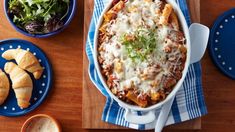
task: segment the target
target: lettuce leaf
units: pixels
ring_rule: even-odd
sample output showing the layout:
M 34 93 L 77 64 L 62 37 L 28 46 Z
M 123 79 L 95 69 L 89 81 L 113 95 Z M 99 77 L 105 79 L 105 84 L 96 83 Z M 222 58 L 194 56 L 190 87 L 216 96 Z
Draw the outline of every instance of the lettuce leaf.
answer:
M 54 29 L 50 27 L 50 30 L 47 30 L 49 21 L 52 26 L 51 22 L 56 23 L 58 23 L 54 25 L 59 25 L 61 26 L 62 20 L 66 17 L 68 13 L 70 0 L 10 0 L 9 3 L 8 13 L 13 20 L 14 23 L 19 27 L 26 31 L 31 27 L 39 27 L 36 24 L 44 25 L 40 32 L 38 31 L 34 33 L 41 34 L 46 33 L 50 31 L 58 30 L 58 26 Z M 33 29 L 30 29 L 30 33 L 34 34 Z M 34 26 L 30 26 L 28 25 L 32 25 L 32 22 Z M 27 25 L 27 29 L 25 28 Z M 56 20 L 51 20 L 54 19 Z

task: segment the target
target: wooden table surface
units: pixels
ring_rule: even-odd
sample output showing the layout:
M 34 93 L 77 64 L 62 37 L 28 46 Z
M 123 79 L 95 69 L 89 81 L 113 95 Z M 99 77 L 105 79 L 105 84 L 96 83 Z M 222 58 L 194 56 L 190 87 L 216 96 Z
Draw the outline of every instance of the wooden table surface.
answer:
M 37 39 L 24 36 L 14 30 L 7 20 L 4 13 L 3 6 L 3 0 L 1 0 L 0 5 L 0 39 L 17 38 L 28 40 L 34 43 L 38 46 L 45 52 L 49 59 L 52 65 L 54 73 L 54 79 L 52 89 L 49 94 L 44 103 L 38 107 L 35 111 L 25 116 L 15 118 L 11 118 L 5 117 L 0 116 L 0 132 L 19 132 L 21 127 L 26 119 L 35 114 L 41 113 L 45 114 L 49 114 L 55 117 L 61 122 L 64 132 L 77 132 L 81 125 L 81 111 L 82 93 L 81 95 L 82 87 L 82 68 L 82 64 L 83 42 L 83 1 L 78 0 L 78 9 L 74 18 L 72 22 L 66 30 L 59 34 L 53 37 L 42 39 Z
M 235 80 L 233 80 L 223 75 L 218 69 L 212 62 L 210 57 L 207 52 L 202 61 L 203 79 L 204 93 L 209 114 L 202 118 L 202 130 L 219 131 L 228 132 L 233 130 L 234 132 L 235 126 Z M 235 7 L 235 0 L 201 0 L 201 20 L 202 24 L 204 24 L 210 27 L 212 27 L 213 23 L 215 22 L 216 18 L 224 12 L 230 9 Z M 235 42 L 231 42 L 231 44 L 234 44 Z
M 0 117 L 0 132 L 18 132 L 22 124 L 28 117 L 38 113 L 44 113 L 53 115 L 61 122 L 64 132 L 110 132 L 115 130 L 86 130 L 81 128 L 82 122 L 81 113 L 82 105 L 82 68 L 83 32 L 83 0 L 78 0 L 78 8 L 76 16 L 69 27 L 62 33 L 53 37 L 45 39 L 36 39 L 23 36 L 15 31 L 6 20 L 3 10 L 3 2 L 0 2 L 0 39 L 15 38 L 20 38 L 28 40 L 36 44 L 45 51 L 53 66 L 54 72 L 54 84 L 50 93 L 46 101 L 38 108 L 33 112 L 26 116 L 14 118 Z M 202 127 L 201 131 L 222 132 L 229 132 L 235 129 L 235 81 L 232 80 L 224 76 L 212 63 L 207 52 L 202 61 L 203 79 L 204 92 L 209 114 L 202 118 Z M 206 25 L 211 27 L 216 18 L 225 11 L 235 6 L 235 0 L 201 0 L 201 22 Z M 131 132 L 135 130 L 124 130 L 127 132 Z M 89 23 L 85 23 L 86 27 L 88 27 Z M 171 132 L 176 130 L 165 130 Z M 89 16 L 85 16 L 86 19 L 90 17 Z M 89 4 L 90 0 L 85 3 Z M 181 132 L 183 130 L 177 130 Z M 84 36 L 85 39 L 86 34 Z

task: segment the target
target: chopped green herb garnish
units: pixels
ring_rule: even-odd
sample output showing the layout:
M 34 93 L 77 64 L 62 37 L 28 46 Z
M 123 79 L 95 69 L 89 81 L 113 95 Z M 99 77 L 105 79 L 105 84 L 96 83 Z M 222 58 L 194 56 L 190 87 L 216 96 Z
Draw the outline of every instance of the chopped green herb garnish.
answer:
M 151 54 L 155 49 L 157 45 L 156 33 L 155 30 L 147 30 L 139 29 L 133 34 L 124 34 L 121 40 L 121 43 L 126 46 L 125 47 L 127 51 L 128 55 L 133 61 L 138 60 L 139 60 L 143 61 L 147 59 L 147 56 Z

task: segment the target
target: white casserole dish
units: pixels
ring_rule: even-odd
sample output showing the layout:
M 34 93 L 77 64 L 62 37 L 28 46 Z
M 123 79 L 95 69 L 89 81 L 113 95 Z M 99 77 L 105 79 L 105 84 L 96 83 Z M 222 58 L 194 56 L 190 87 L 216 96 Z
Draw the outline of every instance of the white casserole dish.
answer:
M 172 0 L 166 0 L 167 2 L 168 3 L 172 5 L 178 17 L 181 28 L 185 36 L 186 40 L 187 54 L 187 58 L 185 63 L 185 67 L 182 74 L 182 77 L 177 83 L 170 94 L 168 95 L 166 99 L 154 105 L 150 106 L 146 108 L 141 108 L 141 107 L 128 104 L 119 99 L 112 93 L 108 87 L 104 78 L 101 72 L 100 66 L 98 60 L 98 49 L 97 51 L 98 45 L 99 27 L 100 27 L 103 21 L 103 15 L 109 10 L 112 5 L 112 0 L 110 0 L 110 1 L 106 6 L 102 13 L 96 26 L 94 44 L 94 53 L 93 55 L 96 69 L 98 73 L 98 75 L 103 85 L 111 97 L 116 101 L 117 101 L 120 106 L 126 109 L 126 119 L 127 121 L 131 121 L 133 123 L 144 124 L 152 122 L 155 118 L 155 110 L 159 108 L 166 103 L 172 98 L 174 98 L 177 92 L 180 89 L 183 82 L 186 76 L 191 60 L 190 62 L 191 54 L 191 46 L 189 28 L 187 24 L 186 20 L 183 14 L 177 4 Z M 137 116 L 134 114 L 132 114 L 132 111 L 141 111 L 147 113 L 141 116 Z M 204 52 L 200 54 L 195 54 L 198 56 L 202 56 Z M 199 48 L 203 50 L 203 49 L 199 47 Z M 195 58 L 199 58 L 201 57 L 197 57 Z

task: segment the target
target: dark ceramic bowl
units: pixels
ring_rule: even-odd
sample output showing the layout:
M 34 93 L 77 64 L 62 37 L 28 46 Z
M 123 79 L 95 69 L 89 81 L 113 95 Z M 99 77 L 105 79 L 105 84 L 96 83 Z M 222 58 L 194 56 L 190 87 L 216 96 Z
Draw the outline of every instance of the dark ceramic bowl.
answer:
M 9 0 L 4 0 L 4 11 L 6 16 L 8 20 L 11 24 L 16 30 L 17 31 L 27 36 L 31 37 L 40 38 L 44 38 L 52 36 L 57 34 L 61 32 L 69 25 L 71 21 L 74 16 L 75 12 L 76 12 L 77 0 L 70 0 L 69 12 L 67 16 L 64 19 L 64 23 L 63 27 L 55 31 L 43 34 L 31 34 L 16 26 L 13 21 L 12 19 L 7 12 L 8 12 Z

